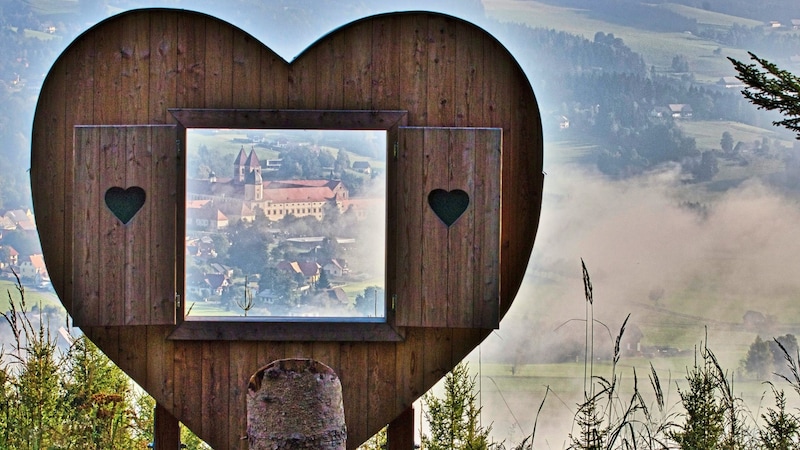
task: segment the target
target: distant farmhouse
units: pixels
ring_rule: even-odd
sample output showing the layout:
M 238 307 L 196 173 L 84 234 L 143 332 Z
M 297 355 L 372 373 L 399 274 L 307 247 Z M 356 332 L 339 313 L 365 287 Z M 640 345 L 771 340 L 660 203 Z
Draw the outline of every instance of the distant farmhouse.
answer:
M 334 207 L 343 212 L 350 210 L 362 218 L 373 199 L 350 199 L 347 187 L 338 179 L 264 181 L 262 177 L 262 165 L 253 148 L 247 155 L 243 146 L 233 163 L 233 177 L 219 177 L 213 171 L 207 179 L 191 179 L 187 181 L 186 219 L 188 226 L 211 230 L 224 228 L 240 220 L 253 221 L 257 210 L 261 210 L 270 220 L 277 221 L 289 215 L 297 217 L 312 216 L 319 220 L 323 218 L 326 205 Z M 368 163 L 365 170 L 370 170 Z

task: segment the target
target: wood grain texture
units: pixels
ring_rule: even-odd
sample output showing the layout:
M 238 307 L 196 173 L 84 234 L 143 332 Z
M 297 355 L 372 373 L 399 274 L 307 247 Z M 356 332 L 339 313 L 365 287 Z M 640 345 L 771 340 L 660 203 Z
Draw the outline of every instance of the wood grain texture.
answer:
M 98 233 L 105 213 L 100 192 L 85 186 L 92 176 L 121 183 L 111 158 L 99 169 L 101 156 L 78 151 L 81 140 L 74 134 L 76 125 L 162 124 L 175 122 L 168 108 L 406 110 L 408 127 L 459 127 L 503 129 L 498 160 L 476 152 L 475 165 L 490 173 L 502 172 L 502 198 L 480 196 L 477 192 L 498 192 L 500 180 L 476 173 L 471 182 L 476 194 L 470 199 L 486 213 L 472 216 L 475 231 L 492 229 L 484 225 L 492 214 L 502 214 L 498 253 L 486 244 L 496 236 L 476 233 L 474 243 L 473 295 L 484 303 L 472 306 L 473 327 L 494 313 L 498 320 L 507 312 L 523 278 L 537 228 L 543 182 L 541 124 L 534 95 L 519 65 L 496 40 L 475 26 L 447 16 L 424 13 L 389 14 L 364 19 L 335 31 L 289 64 L 243 31 L 208 16 L 181 10 L 156 9 L 123 13 L 99 24 L 77 38 L 58 59 L 44 82 L 34 120 L 31 172 L 35 210 L 46 262 L 57 293 L 73 317 L 99 318 L 101 310 L 85 311 L 73 299 L 73 291 L 91 292 L 86 283 L 95 283 L 96 295 L 113 291 L 111 278 L 99 275 L 100 262 L 118 263 L 118 255 L 98 252 L 98 268 L 73 273 L 73 264 L 86 256 L 73 251 L 74 236 Z M 168 340 L 172 325 L 125 326 L 119 327 L 84 327 L 84 331 L 118 365 L 128 372 L 170 412 L 217 449 L 245 448 L 238 439 L 244 434 L 242 379 L 270 362 L 288 356 L 315 357 L 330 363 L 341 377 L 349 436 L 347 447 L 353 449 L 406 409 L 489 333 L 487 329 L 401 328 L 398 342 L 193 341 Z M 413 214 L 402 230 L 388 223 L 393 254 L 407 263 L 389 262 L 399 305 L 417 305 L 397 312 L 397 322 L 442 314 L 423 310 L 421 286 L 410 284 L 408 274 L 422 269 L 423 194 L 413 192 L 424 176 L 439 177 L 436 166 L 424 169 L 422 147 L 411 145 L 419 154 L 401 153 L 389 163 L 393 209 L 388 216 L 400 224 L 401 214 Z M 182 277 L 181 236 L 182 162 L 159 147 L 153 147 L 155 191 L 174 207 L 149 213 L 153 228 L 147 237 L 134 235 L 134 243 L 144 239 L 153 248 L 174 248 L 173 272 L 148 273 L 150 291 L 166 293 L 148 309 L 151 321 L 174 316 L 169 297 Z M 110 305 L 101 312 L 117 319 L 144 314 L 136 305 Z M 91 225 L 80 225 L 88 203 L 98 205 L 89 214 Z M 127 242 L 108 222 L 109 239 Z M 465 269 L 459 267 L 447 276 L 460 277 Z M 135 172 L 134 179 L 146 179 L 145 172 Z M 403 167 L 409 159 L 415 159 L 414 168 Z M 177 167 L 178 177 L 168 176 Z M 146 262 L 137 254 L 137 265 Z

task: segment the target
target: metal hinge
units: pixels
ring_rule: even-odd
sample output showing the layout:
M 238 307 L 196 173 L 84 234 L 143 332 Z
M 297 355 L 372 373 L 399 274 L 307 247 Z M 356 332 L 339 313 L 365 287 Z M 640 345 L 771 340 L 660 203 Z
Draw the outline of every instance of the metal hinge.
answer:
M 397 294 L 393 294 L 392 297 L 391 307 L 391 311 L 395 312 L 396 310 Z
M 396 161 L 398 157 L 399 143 L 400 142 L 396 141 L 394 142 L 393 155 L 393 159 Z
M 180 294 L 176 293 L 175 292 L 175 297 L 176 309 L 180 309 L 182 307 L 181 302 L 181 298 Z
M 176 153 L 178 157 L 179 159 L 181 155 L 181 141 L 180 139 L 176 139 Z

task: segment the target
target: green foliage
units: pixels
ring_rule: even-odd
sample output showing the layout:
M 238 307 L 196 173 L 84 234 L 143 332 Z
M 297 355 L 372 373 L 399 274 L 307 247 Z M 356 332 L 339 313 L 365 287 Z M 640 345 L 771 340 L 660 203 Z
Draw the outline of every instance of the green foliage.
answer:
M 760 58 L 754 54 L 749 52 L 750 58 L 758 64 L 744 63 L 732 58 L 728 58 L 732 63 L 738 74 L 737 78 L 748 87 L 742 91 L 745 98 L 762 109 L 779 111 L 784 116 L 783 120 L 773 122 L 776 126 L 781 126 L 795 132 L 800 136 L 800 96 L 800 78 L 765 59 Z
M 759 431 L 760 442 L 763 448 L 777 450 L 788 450 L 797 448 L 800 443 L 800 420 L 796 415 L 791 413 L 786 410 L 786 400 L 784 392 L 776 389 L 772 386 L 772 390 L 775 397 L 776 408 L 770 408 L 761 416 L 765 424 Z
M 477 396 L 474 376 L 470 376 L 467 363 L 460 363 L 444 377 L 444 398 L 439 398 L 429 393 L 423 395 L 424 411 L 424 416 L 430 427 L 430 433 L 422 436 L 422 447 L 429 450 L 474 450 L 496 448 L 489 441 L 489 434 L 492 427 L 485 428 L 480 425 L 479 421 L 481 408 L 476 405 Z
M 761 380 L 765 380 L 772 371 L 773 356 L 768 342 L 763 340 L 760 336 L 757 336 L 749 348 L 743 364 L 745 371 Z

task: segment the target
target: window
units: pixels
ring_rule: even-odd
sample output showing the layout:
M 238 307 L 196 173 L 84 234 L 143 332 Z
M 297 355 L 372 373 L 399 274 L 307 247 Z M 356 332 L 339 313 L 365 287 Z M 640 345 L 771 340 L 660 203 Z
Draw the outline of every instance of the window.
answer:
M 248 110 L 180 110 L 171 111 L 182 126 L 182 145 L 185 156 L 185 198 L 194 200 L 185 204 L 184 215 L 191 216 L 189 208 L 205 208 L 211 216 L 228 218 L 215 228 L 185 221 L 185 243 L 201 250 L 183 254 L 183 324 L 196 331 L 200 325 L 232 323 L 325 323 L 386 324 L 389 309 L 386 302 L 387 239 L 386 226 L 389 138 L 405 118 L 405 112 Z M 370 159 L 372 174 L 364 174 L 352 169 L 350 158 Z M 351 214 L 351 204 L 358 204 L 358 214 Z M 257 329 L 263 339 L 264 327 Z

